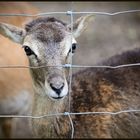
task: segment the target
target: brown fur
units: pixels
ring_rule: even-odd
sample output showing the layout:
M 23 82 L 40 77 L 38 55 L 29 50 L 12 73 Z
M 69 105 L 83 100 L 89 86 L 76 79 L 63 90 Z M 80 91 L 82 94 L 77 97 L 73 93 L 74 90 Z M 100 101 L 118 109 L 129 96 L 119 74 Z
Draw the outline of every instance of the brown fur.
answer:
M 140 67 L 136 65 L 135 67 L 131 67 L 115 69 L 109 69 L 105 68 L 95 69 L 93 68 L 87 69 L 78 73 L 73 76 L 72 87 L 73 90 L 72 95 L 72 105 L 71 103 L 72 112 L 101 112 L 99 111 L 108 112 L 106 111 L 112 112 L 116 112 L 121 110 L 134 109 L 139 109 L 140 107 L 139 100 L 140 102 L 140 81 L 139 83 L 140 73 L 139 74 Z M 107 115 L 82 115 L 76 116 L 73 120 L 75 127 L 75 137 L 82 138 L 82 137 L 89 138 L 91 137 L 96 138 L 140 138 L 140 117 L 139 113 L 124 113 L 115 116 Z M 136 49 L 113 57 L 102 63 L 102 65 L 106 64 L 107 65 L 116 65 L 134 63 L 138 63 L 140 60 L 140 49 Z
M 7 114 L 11 115 L 18 114 L 27 114 L 28 107 L 31 101 L 31 95 L 33 94 L 28 94 L 32 91 L 31 80 L 28 69 L 0 69 L 0 114 Z M 28 65 L 28 61 L 24 52 L 20 45 L 16 45 L 18 44 L 12 42 L 8 39 L 0 35 L 0 64 L 1 66 L 12 65 Z M 31 5 L 24 2 L 0 2 L 0 13 L 28 13 L 35 14 L 37 10 L 32 7 L 31 6 Z M 3 22 L 19 26 L 21 27 L 24 21 L 30 19 L 30 18 L 19 17 L 13 16 L 15 17 L 0 17 L 0 22 Z M 10 126 L 10 121 L 6 119 L 3 119 L 3 132 L 5 136 L 3 137 L 8 137 L 12 136 L 12 126 Z M 29 92 L 27 95 L 26 99 L 21 95 L 23 90 L 25 91 L 25 90 Z M 21 106 L 20 103 L 24 103 Z M 24 105 L 26 104 L 27 106 Z
M 71 111 L 72 112 L 116 112 L 121 110 L 134 109 L 139 109 L 140 107 L 139 100 L 140 92 L 140 86 L 139 79 L 140 75 L 139 71 L 140 69 L 138 65 L 134 67 L 130 67 L 117 69 L 97 68 L 92 68 L 81 71 L 73 75 L 72 86 Z M 140 138 L 140 117 L 139 113 L 135 112 L 136 113 L 125 113 L 114 116 L 115 115 L 105 115 L 101 114 L 95 115 L 71 115 L 74 125 L 74 138 Z M 67 116 L 57 117 L 52 117 L 36 120 L 34 120 L 33 126 L 35 127 L 36 133 L 40 137 L 66 138 L 71 136 L 71 128 L 70 123 Z M 34 103 L 34 110 L 33 114 L 40 115 L 59 112 L 63 112 L 68 111 L 68 100 L 69 99 L 65 98 L 61 105 L 51 104 L 51 106 L 50 101 L 46 101 L 45 98 L 35 94 L 37 100 L 36 105 Z M 139 62 L 140 58 L 140 49 L 136 49 L 131 51 L 126 52 L 120 55 L 117 55 L 99 64 L 100 65 L 117 65 L 124 64 L 135 63 Z M 48 106 L 50 105 L 50 109 Z M 52 108 L 55 107 L 55 109 Z
M 27 34 L 34 34 L 36 38 L 42 42 L 47 43 L 47 44 L 51 42 L 61 42 L 65 36 L 64 32 L 62 30 L 66 28 L 64 23 L 52 17 L 42 18 L 43 17 L 39 18 L 38 18 L 34 20 L 27 24 L 26 25 L 25 27 Z M 59 25 L 59 29 L 58 27 Z

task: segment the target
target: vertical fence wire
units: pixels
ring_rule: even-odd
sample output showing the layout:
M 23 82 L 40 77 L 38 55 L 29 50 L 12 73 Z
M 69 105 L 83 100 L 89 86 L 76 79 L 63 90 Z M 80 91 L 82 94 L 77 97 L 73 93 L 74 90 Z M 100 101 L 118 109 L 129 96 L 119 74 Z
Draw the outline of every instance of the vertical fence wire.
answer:
M 72 86 L 71 88 L 72 84 L 72 68 L 70 65 L 69 69 L 69 112 L 71 112 L 71 107 L 70 109 L 71 103 L 71 93 L 72 91 L 71 90 Z M 71 49 L 70 47 L 71 50 L 69 56 L 70 54 L 70 64 L 71 66 L 73 62 L 72 63 L 73 59 L 72 61 L 73 58 L 72 53 L 72 45 L 73 31 L 73 16 L 72 12 L 70 12 L 70 16 L 71 24 L 70 22 L 71 26 Z
M 70 17 L 71 31 L 71 46 L 70 50 L 71 48 L 70 55 L 70 65 L 74 64 L 73 63 L 72 47 L 73 35 L 73 22 L 74 24 L 73 19 L 73 12 L 72 14 L 73 8 L 73 2 L 71 2 L 71 8 Z M 69 74 L 69 113 L 71 112 L 71 99 L 72 85 L 72 67 L 70 67 Z M 70 115 L 71 114 L 68 114 L 69 120 L 70 120 L 71 128 L 71 138 L 73 138 L 74 134 L 74 127 L 72 119 Z
M 69 113 L 68 116 L 70 121 L 71 127 L 71 139 L 75 138 L 74 137 L 74 125 L 71 117 Z

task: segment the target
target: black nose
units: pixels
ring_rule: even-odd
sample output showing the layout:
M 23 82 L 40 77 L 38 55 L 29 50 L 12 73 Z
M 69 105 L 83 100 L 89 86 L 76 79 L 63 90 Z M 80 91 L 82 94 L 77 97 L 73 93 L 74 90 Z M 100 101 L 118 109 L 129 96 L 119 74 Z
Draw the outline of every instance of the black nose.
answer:
M 63 83 L 60 85 L 59 86 L 51 83 L 50 86 L 59 96 L 64 86 L 64 83 Z

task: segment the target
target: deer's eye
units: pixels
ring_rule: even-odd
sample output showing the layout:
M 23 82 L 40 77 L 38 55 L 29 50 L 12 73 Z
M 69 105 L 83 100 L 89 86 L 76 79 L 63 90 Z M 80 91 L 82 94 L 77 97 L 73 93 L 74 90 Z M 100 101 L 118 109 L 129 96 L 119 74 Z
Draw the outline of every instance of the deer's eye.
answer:
M 33 51 L 27 46 L 23 46 L 27 56 L 34 55 L 35 55 Z
M 77 44 L 75 43 L 73 43 L 72 46 L 72 53 L 75 53 L 76 47 L 77 49 Z M 70 53 L 71 51 L 71 47 L 69 51 Z

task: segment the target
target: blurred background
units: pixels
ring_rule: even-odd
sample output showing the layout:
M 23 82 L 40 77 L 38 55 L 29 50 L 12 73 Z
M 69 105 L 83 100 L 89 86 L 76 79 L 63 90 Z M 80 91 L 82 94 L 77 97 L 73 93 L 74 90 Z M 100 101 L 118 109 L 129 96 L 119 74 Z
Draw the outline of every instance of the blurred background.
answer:
M 92 20 L 89 24 L 87 28 L 79 38 L 77 38 L 78 47 L 76 52 L 74 56 L 73 57 L 73 63 L 79 65 L 93 65 L 114 55 L 122 53 L 123 51 L 130 50 L 134 48 L 140 47 L 140 27 L 139 29 L 140 21 L 140 12 L 136 12 L 138 13 L 132 13 L 122 14 L 114 16 L 100 15 L 96 15 L 94 20 Z M 88 2 L 84 1 L 80 2 L 74 2 L 71 1 L 67 2 L 29 2 L 31 5 L 38 9 L 40 13 L 45 12 L 65 12 L 71 10 L 75 11 L 76 12 L 112 12 L 110 13 L 116 12 L 130 10 L 140 9 L 140 2 Z M 29 129 L 26 125 L 27 122 L 23 121 L 18 121 L 18 126 L 16 129 L 14 133 L 14 137 L 31 137 L 31 133 Z M 63 14 L 53 14 L 55 15 L 50 15 L 58 18 L 61 20 L 65 21 L 66 23 L 70 23 L 70 16 Z M 77 14 L 79 15 L 74 15 L 74 21 L 78 18 L 84 14 Z M 7 4 L 7 7 L 12 7 L 12 5 Z M 21 131 L 16 132 L 17 129 Z

